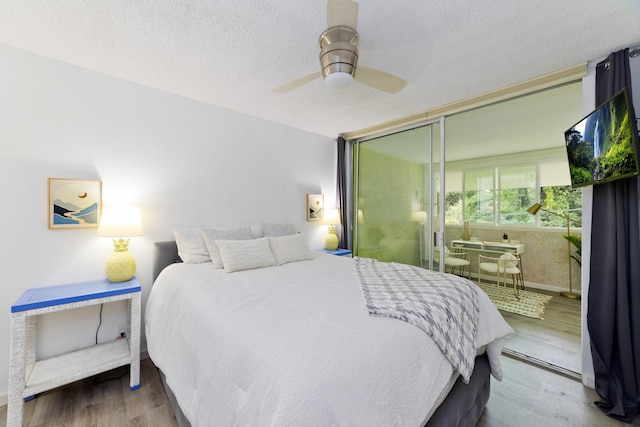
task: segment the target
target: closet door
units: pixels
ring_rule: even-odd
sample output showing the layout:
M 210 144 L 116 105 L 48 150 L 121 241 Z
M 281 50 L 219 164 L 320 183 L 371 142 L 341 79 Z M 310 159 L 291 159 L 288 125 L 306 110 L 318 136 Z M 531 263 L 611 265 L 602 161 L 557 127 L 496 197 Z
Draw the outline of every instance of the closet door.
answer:
M 438 260 L 441 251 L 434 249 L 434 233 L 441 230 L 440 220 L 442 204 L 438 200 L 441 194 L 440 165 L 441 121 L 431 124 L 356 143 L 356 195 L 354 205 L 356 214 L 354 220 L 356 226 L 354 250 L 358 256 L 373 258 L 383 261 L 398 262 L 438 270 L 441 264 Z

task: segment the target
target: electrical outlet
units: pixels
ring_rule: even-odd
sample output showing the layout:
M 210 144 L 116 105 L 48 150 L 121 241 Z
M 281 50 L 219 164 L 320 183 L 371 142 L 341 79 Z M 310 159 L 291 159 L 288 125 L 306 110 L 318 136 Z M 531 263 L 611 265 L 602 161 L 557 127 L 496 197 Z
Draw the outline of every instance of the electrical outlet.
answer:
M 126 338 L 127 336 L 127 329 L 128 329 L 126 324 L 122 324 L 118 326 L 118 330 L 119 334 L 118 334 L 120 338 Z

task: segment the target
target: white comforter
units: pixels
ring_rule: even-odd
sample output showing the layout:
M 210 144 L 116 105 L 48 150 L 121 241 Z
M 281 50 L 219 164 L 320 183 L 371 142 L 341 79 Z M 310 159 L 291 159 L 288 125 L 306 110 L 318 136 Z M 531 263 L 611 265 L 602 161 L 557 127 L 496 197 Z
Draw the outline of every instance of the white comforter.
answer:
M 163 372 L 183 411 L 194 427 L 205 426 L 418 426 L 424 423 L 452 384 L 453 369 L 431 338 L 415 326 L 395 319 L 371 317 L 367 314 L 352 268 L 352 259 L 318 254 L 315 259 L 260 269 L 228 273 L 213 269 L 211 264 L 175 264 L 164 270 L 155 283 L 147 303 L 145 316 L 146 334 L 149 356 Z M 480 292 L 480 318 L 476 340 L 479 353 L 487 348 L 494 376 L 501 378 L 499 355 L 505 340 L 513 331 L 484 294 Z

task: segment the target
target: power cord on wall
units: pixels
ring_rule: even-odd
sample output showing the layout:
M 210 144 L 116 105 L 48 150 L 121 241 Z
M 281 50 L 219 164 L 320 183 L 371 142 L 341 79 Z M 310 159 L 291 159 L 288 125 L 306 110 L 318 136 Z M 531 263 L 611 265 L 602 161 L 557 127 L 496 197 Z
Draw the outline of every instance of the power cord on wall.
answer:
M 98 333 L 100 329 L 102 322 L 102 313 L 104 304 L 101 304 L 100 308 L 99 317 L 99 324 L 96 331 L 95 339 L 95 343 L 97 346 L 98 342 Z
M 129 373 L 129 366 L 121 366 L 123 367 L 116 368 L 110 371 L 105 372 L 95 376 L 93 380 L 93 384 L 99 384 L 116 379 L 120 379 Z M 103 308 L 104 304 L 101 304 L 99 314 L 99 323 L 96 332 L 95 343 L 98 344 L 98 333 L 102 324 L 102 316 Z

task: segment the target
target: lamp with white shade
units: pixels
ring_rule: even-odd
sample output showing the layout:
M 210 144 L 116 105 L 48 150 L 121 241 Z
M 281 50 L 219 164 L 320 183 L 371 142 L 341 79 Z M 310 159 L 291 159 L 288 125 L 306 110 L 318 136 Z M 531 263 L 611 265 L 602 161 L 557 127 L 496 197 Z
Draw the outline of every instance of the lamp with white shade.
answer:
M 129 238 L 142 235 L 142 225 L 140 211 L 138 208 L 130 207 L 104 207 L 102 212 L 98 229 L 98 235 L 104 237 L 113 237 L 114 252 L 108 260 L 105 269 L 108 280 L 112 282 L 121 282 L 129 280 L 134 276 L 136 269 L 136 265 L 135 260 L 128 250 L 129 244 Z
M 427 219 L 427 212 L 425 211 L 415 211 L 413 212 L 412 213 L 412 220 L 417 223 L 421 225 L 424 225 Z
M 411 216 L 413 221 L 418 224 L 419 244 L 419 249 L 420 263 L 423 268 L 425 259 L 424 254 L 424 226 L 427 220 L 427 211 L 413 211 Z

